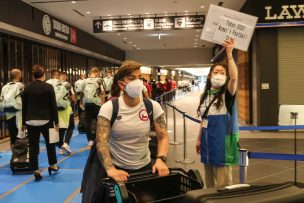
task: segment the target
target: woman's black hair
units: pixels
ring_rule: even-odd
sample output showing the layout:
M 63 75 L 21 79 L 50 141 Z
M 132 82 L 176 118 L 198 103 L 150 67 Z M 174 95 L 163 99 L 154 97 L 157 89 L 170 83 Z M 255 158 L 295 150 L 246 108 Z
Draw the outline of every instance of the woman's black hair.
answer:
M 210 92 L 212 86 L 211 81 L 211 74 L 213 70 L 216 66 L 221 66 L 225 69 L 226 73 L 226 78 L 227 76 L 226 82 L 221 88 L 219 92 L 220 95 L 224 94 L 228 84 L 229 78 L 229 74 L 227 65 L 219 63 L 212 65 L 208 74 L 207 80 L 206 83 L 204 90 L 204 91 L 201 96 L 199 105 L 197 109 L 197 114 L 199 117 L 201 113 L 200 110 L 201 106 L 205 101 L 207 97 Z M 223 100 L 222 96 L 218 96 L 215 102 L 216 108 L 219 109 L 223 104 Z

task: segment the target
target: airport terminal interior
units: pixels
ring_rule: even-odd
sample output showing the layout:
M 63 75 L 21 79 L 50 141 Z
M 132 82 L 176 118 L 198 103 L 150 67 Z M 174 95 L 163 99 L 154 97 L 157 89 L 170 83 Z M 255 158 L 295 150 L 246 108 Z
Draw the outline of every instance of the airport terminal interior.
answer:
M 134 202 L 254 202 L 304 202 L 304 89 L 303 85 L 304 71 L 304 4 L 302 0 L 123 0 L 0 0 L 0 203 L 39 202 L 49 203 Z M 47 131 L 48 138 L 39 137 L 35 146 L 31 132 L 54 121 L 57 130 L 56 120 L 39 117 L 40 109 L 36 115 L 28 116 L 31 102 L 37 110 L 43 107 L 44 98 L 29 100 L 30 89 L 37 80 L 47 80 L 41 86 L 52 87 L 46 97 L 52 102 L 56 102 L 55 111 L 61 135 Z M 107 185 L 96 177 L 98 184 L 104 184 L 106 200 L 98 199 L 95 191 L 95 200 L 85 197 L 93 186 L 82 181 L 95 172 L 106 173 L 109 159 L 112 166 L 122 170 L 132 169 L 138 177 L 127 181 L 118 181 L 118 176 L 110 176 Z M 169 171 L 165 176 L 152 175 L 151 169 L 143 174 L 141 170 L 144 166 L 132 168 L 150 157 L 150 150 L 152 163 Z M 122 120 L 120 113 L 130 111 L 134 100 L 144 108 L 134 116 L 145 124 Z M 130 138 L 128 126 L 148 131 L 148 136 L 144 132 L 129 142 L 119 137 L 124 130 Z M 88 171 L 94 153 L 104 169 L 95 171 Z M 61 110 L 58 99 L 62 86 L 68 105 Z M 57 165 L 53 163 L 49 146 L 56 146 Z M 100 103 L 91 102 L 89 95 L 91 85 Z M 114 101 L 124 106 L 119 109 L 113 123 Z M 109 102 L 113 104 L 109 119 L 106 108 Z M 126 73 L 122 72 L 135 64 L 138 68 Z M 136 158 L 131 168 L 127 164 L 130 157 Z M 147 100 L 152 102 L 152 122 Z M 33 162 L 33 156 L 38 156 L 38 170 Z M 145 154 L 140 154 L 138 146 L 146 148 Z M 22 88 L 8 89 L 17 84 L 23 84 Z M 58 139 L 51 144 L 51 134 Z M 96 106 L 99 116 L 92 113 Z M 23 154 L 26 161 L 20 165 Z M 45 71 L 38 78 L 39 70 Z M 56 79 L 56 84 L 49 82 Z M 136 139 L 139 143 L 131 143 Z

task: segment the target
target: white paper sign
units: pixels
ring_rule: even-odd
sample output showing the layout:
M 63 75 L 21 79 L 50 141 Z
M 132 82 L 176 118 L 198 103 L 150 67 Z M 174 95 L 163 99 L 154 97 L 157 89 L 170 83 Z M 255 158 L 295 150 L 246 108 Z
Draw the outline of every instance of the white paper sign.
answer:
M 217 6 L 211 4 L 208 12 L 206 20 L 201 37 L 202 40 L 204 40 L 219 44 L 222 44 L 224 40 L 228 38 L 228 37 L 232 37 L 235 41 L 235 48 L 242 50 L 247 51 L 250 42 L 255 28 L 256 23 L 258 19 L 257 17 L 246 14 L 229 9 Z
M 278 126 L 279 125 L 294 125 L 295 123 L 294 119 L 291 118 L 291 112 L 296 112 L 298 113 L 297 118 L 297 125 L 304 125 L 304 105 L 280 105 L 279 114 Z
M 59 141 L 59 131 L 58 131 L 54 128 L 49 128 L 49 143 L 51 144 L 60 142 Z

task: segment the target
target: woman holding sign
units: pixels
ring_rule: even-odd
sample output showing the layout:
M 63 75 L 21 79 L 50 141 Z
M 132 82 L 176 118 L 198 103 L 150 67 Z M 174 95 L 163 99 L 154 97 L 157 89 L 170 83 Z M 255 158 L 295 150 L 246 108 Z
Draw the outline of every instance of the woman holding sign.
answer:
M 228 63 L 228 67 L 224 64 L 215 64 L 211 66 L 204 91 L 201 97 L 197 111 L 202 120 L 199 134 L 197 139 L 196 148 L 197 153 L 201 155 L 201 161 L 204 165 L 206 184 L 207 187 L 215 187 L 228 185 L 232 185 L 232 165 L 236 165 L 238 162 L 238 142 L 239 138 L 238 129 L 238 122 L 235 98 L 237 88 L 238 72 L 232 53 L 234 45 L 234 39 L 227 39 L 223 45 L 226 49 Z

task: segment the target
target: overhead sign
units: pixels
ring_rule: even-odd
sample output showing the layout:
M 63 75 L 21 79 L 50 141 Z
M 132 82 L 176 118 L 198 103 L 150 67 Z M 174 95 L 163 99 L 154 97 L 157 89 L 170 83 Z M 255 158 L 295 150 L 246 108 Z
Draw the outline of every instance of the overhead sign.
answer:
M 217 6 L 211 4 L 209 8 L 208 14 L 207 16 L 205 25 L 200 39 L 204 40 L 219 44 L 221 44 L 227 39 L 232 37 L 235 41 L 235 48 L 240 50 L 247 51 L 250 42 L 255 28 L 256 23 L 258 19 L 257 17 L 246 14 L 229 9 Z
M 196 15 L 192 16 L 180 16 L 160 17 L 138 18 L 111 19 L 107 19 L 93 20 L 93 33 L 116 32 L 138 31 L 155 30 L 162 30 L 185 29 L 198 29 L 203 28 L 204 21 L 205 17 L 204 15 Z
M 44 34 L 50 37 L 75 44 L 77 43 L 77 29 L 69 26 L 54 18 L 48 15 L 44 15 L 42 18 L 42 27 Z
M 265 0 L 261 1 L 258 1 L 255 3 L 254 12 L 255 13 L 259 16 L 259 20 L 257 24 L 257 27 L 271 27 L 294 26 L 304 26 L 304 1 L 302 0 Z

